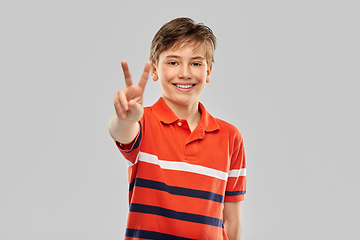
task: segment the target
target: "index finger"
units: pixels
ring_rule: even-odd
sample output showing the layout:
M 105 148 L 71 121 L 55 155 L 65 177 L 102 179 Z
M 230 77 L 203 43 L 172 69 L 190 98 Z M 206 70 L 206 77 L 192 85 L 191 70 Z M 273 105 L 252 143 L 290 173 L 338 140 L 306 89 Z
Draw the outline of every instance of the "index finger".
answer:
M 142 74 L 139 82 L 138 85 L 140 87 L 143 89 L 145 89 L 146 84 L 148 79 L 151 67 L 151 62 L 149 61 L 147 62 L 146 62 L 143 73 Z
M 127 63 L 124 59 L 121 63 L 121 64 L 123 70 L 125 81 L 127 87 L 132 86 L 133 84 L 129 68 Z

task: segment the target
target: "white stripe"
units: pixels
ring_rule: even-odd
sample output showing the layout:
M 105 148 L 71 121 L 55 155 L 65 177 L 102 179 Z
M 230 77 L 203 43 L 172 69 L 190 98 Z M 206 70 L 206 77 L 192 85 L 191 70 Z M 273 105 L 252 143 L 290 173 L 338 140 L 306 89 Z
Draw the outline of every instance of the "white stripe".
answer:
M 209 168 L 199 165 L 191 164 L 183 162 L 167 161 L 158 159 L 157 156 L 142 152 L 140 152 L 138 156 L 138 160 L 140 161 L 158 165 L 163 169 L 182 171 L 200 174 L 220 179 L 226 181 L 229 175 L 225 172 L 220 171 L 215 169 Z
M 229 173 L 229 177 L 233 177 L 246 176 L 246 168 L 243 168 L 235 170 L 230 170 Z
M 126 159 L 128 166 L 129 167 L 130 167 L 136 164 L 139 160 L 139 154 L 138 154 L 136 159 L 135 162 L 136 163 L 133 163 L 130 161 Z
M 134 164 L 130 161 L 126 159 L 126 161 L 129 167 L 133 166 Z

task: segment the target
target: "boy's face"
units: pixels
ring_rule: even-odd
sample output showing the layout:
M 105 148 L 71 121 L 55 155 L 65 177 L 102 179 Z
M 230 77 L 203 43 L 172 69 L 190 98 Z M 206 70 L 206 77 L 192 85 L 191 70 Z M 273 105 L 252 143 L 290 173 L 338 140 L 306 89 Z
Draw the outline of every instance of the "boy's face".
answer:
M 210 82 L 210 76 L 212 68 L 212 64 L 208 66 L 205 56 L 205 48 L 203 45 L 194 50 L 194 44 L 188 43 L 187 45 L 178 47 L 175 49 L 170 49 L 161 53 L 159 56 L 158 66 L 153 65 L 151 70 L 153 79 L 155 81 L 159 80 L 163 99 L 168 103 L 172 104 L 185 106 L 198 105 L 200 94 L 204 88 L 206 83 Z

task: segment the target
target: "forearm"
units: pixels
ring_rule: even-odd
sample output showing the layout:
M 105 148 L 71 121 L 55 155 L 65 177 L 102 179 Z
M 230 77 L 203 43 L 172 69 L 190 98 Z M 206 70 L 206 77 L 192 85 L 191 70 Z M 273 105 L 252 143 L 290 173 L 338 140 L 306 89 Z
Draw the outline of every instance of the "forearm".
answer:
M 139 126 L 138 122 L 130 122 L 122 120 L 119 120 L 119 119 L 116 114 L 114 115 L 113 115 L 109 122 L 109 131 L 112 138 L 117 141 L 123 144 L 127 144 L 132 142 L 136 137 L 139 131 Z

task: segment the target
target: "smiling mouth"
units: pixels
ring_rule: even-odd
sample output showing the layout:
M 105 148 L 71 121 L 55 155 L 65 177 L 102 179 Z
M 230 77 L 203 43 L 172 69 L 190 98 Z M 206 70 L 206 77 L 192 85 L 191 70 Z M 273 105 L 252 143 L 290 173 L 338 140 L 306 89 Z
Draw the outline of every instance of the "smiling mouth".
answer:
M 194 86 L 196 85 L 194 84 L 185 84 L 187 85 L 179 84 L 174 84 L 174 86 L 175 86 L 182 89 L 189 89 L 193 87 Z

